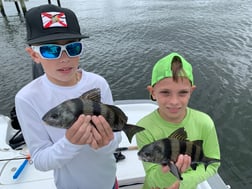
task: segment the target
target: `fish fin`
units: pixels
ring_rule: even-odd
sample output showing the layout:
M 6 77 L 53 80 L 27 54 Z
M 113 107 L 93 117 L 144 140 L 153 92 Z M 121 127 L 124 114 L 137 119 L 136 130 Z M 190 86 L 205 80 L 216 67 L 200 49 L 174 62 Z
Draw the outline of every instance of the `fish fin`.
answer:
M 130 124 L 126 124 L 122 129 L 125 133 L 130 143 L 131 143 L 133 137 L 136 133 L 144 130 L 144 128 L 142 127 L 138 127 L 140 126 Z
M 125 124 L 125 125 L 122 129 L 125 133 L 130 143 L 131 143 L 131 141 L 133 137 L 136 133 L 141 131 L 145 129 L 136 125 L 129 124 Z M 119 107 L 112 105 L 107 105 L 106 103 L 106 107 L 107 106 L 121 119 L 123 123 L 127 123 L 128 118 L 125 114 Z M 115 129 L 113 129 L 114 132 L 118 131 Z
M 170 170 L 170 172 L 180 180 L 184 180 L 183 179 L 178 169 L 178 168 L 174 163 L 174 162 L 167 159 L 168 160 L 163 160 L 161 164 L 163 166 L 169 166 Z
M 187 134 L 183 127 L 181 128 L 180 128 L 176 130 L 170 135 L 169 136 L 168 138 L 174 138 L 179 140 L 184 141 L 187 139 Z
M 113 129 L 113 132 L 120 132 L 122 130 L 117 129 Z
M 195 170 L 196 170 L 196 169 L 198 165 L 198 163 L 192 163 L 191 166 L 192 169 Z
M 191 142 L 193 143 L 193 144 L 198 146 L 202 148 L 203 142 L 203 140 L 196 140 Z
M 172 162 L 169 163 L 170 171 L 170 172 L 180 180 L 184 180 L 183 179 L 176 165 Z
M 206 170 L 208 166 L 209 165 L 213 163 L 219 163 L 222 161 L 219 159 L 211 158 L 207 157 L 203 157 L 202 162 L 204 163 L 205 169 Z
M 84 100 L 87 99 L 91 100 L 95 102 L 101 102 L 101 93 L 100 88 L 96 88 L 92 89 L 84 93 L 79 97 Z
M 169 168 L 171 163 L 170 159 L 166 158 L 164 158 L 161 163 L 162 166 L 169 166 Z
M 114 105 L 104 104 L 111 109 L 113 111 L 114 111 L 115 114 L 119 117 L 120 117 L 120 119 L 124 121 L 126 123 L 128 118 L 122 110 L 118 107 Z

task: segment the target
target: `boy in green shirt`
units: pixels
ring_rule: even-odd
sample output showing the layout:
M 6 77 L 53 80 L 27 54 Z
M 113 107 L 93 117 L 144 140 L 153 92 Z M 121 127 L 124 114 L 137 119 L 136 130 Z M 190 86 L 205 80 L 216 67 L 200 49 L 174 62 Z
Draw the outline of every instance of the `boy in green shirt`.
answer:
M 152 76 L 151 85 L 147 87 L 153 101 L 157 101 L 159 107 L 154 111 L 140 120 L 137 125 L 144 127 L 146 129 L 136 135 L 137 143 L 140 150 L 145 145 L 160 139 L 167 138 L 172 133 L 179 128 L 184 128 L 187 134 L 187 138 L 189 141 L 202 140 L 203 142 L 202 148 L 205 156 L 216 159 L 220 159 L 220 153 L 218 140 L 214 124 L 211 118 L 207 114 L 188 107 L 188 103 L 192 93 L 196 87 L 193 80 L 192 66 L 180 55 L 176 53 L 172 53 L 157 62 L 153 69 Z M 221 163 L 211 163 L 206 170 L 204 164 L 199 164 L 194 171 L 190 166 L 191 160 L 190 156 L 181 154 L 175 163 L 178 169 L 182 174 L 183 180 L 179 180 L 169 171 L 169 167 L 147 162 L 143 162 L 146 175 L 143 189 L 196 189 L 198 184 L 205 180 L 216 173 Z

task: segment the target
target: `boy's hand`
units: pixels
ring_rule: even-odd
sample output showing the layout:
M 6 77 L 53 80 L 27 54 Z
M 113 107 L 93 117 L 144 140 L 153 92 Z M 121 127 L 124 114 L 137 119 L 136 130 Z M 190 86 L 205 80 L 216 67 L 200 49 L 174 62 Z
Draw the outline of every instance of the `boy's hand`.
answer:
M 185 154 L 186 155 L 180 154 L 178 157 L 177 162 L 175 163 L 178 168 L 178 171 L 179 169 L 180 173 L 183 173 L 190 167 L 191 163 L 191 158 L 190 156 Z
M 175 164 L 177 167 L 180 173 L 182 173 L 186 171 L 190 166 L 191 162 L 191 158 L 190 156 L 185 154 L 186 155 L 180 154 L 178 157 L 178 158 Z M 169 166 L 162 166 L 162 171 L 165 173 L 169 171 L 170 171 L 170 170 Z
M 180 154 L 178 157 L 177 162 L 175 164 L 177 167 L 180 173 L 182 173 L 186 171 L 190 166 L 191 162 L 191 157 L 187 155 Z M 177 181 L 171 186 L 164 189 L 179 189 L 180 183 L 181 182 Z M 169 166 L 162 166 L 162 172 L 164 172 L 165 173 L 170 171 L 170 170 Z
M 91 145 L 92 148 L 97 149 L 102 147 L 108 144 L 114 137 L 114 135 L 112 129 L 109 124 L 103 116 L 92 116 L 92 122 L 95 126 L 94 125 L 92 129 L 93 139 L 90 145 Z
M 66 138 L 73 144 L 83 145 L 84 144 L 91 144 L 93 139 L 92 132 L 93 125 L 90 123 L 91 119 L 91 117 L 90 115 L 84 116 L 86 115 L 80 115 L 76 122 L 70 127 L 70 128 L 66 130 Z

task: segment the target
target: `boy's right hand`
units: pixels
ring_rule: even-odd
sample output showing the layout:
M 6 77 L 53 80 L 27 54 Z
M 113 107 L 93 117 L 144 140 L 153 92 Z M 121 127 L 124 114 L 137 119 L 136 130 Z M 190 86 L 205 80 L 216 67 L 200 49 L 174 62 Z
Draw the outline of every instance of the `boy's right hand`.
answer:
M 190 167 L 191 163 L 191 157 L 189 155 L 185 154 L 186 155 L 180 154 L 178 157 L 177 162 L 175 163 L 180 173 L 183 173 Z M 169 166 L 162 166 L 162 172 L 164 172 L 165 173 L 170 171 Z
M 176 164 L 177 167 L 180 173 L 182 173 L 186 171 L 190 166 L 191 162 L 191 157 L 188 155 L 186 155 L 180 154 L 178 157 Z M 178 180 L 171 186 L 164 189 L 179 189 L 180 183 Z M 162 166 L 162 172 L 164 172 L 165 173 L 170 171 L 170 170 L 169 166 Z
M 93 126 L 92 125 L 90 122 L 91 121 L 91 117 L 90 115 L 84 116 L 86 115 L 80 115 L 79 117 L 70 128 L 66 130 L 66 138 L 73 144 L 81 145 L 86 144 L 91 144 L 91 143 L 93 139 L 92 133 L 91 131 Z

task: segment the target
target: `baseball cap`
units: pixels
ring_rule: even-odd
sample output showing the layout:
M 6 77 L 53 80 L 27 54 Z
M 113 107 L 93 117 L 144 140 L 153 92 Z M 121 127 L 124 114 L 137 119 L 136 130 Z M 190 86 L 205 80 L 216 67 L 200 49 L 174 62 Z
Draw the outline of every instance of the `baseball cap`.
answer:
M 183 73 L 180 73 L 182 77 L 187 77 L 191 82 L 193 86 L 194 83 L 193 78 L 192 67 L 190 63 L 185 60 L 182 56 L 177 53 L 174 52 L 170 54 L 161 59 L 157 62 L 153 68 L 152 74 L 151 85 L 152 86 L 153 86 L 159 81 L 165 78 L 169 77 L 173 77 L 173 75 L 171 67 L 173 59 L 176 56 L 180 58 L 182 63 L 182 67 L 184 71 L 184 75 Z
M 69 9 L 50 4 L 45 4 L 47 5 L 42 5 L 32 8 L 26 12 L 25 17 L 26 21 L 27 37 L 27 44 L 32 45 L 30 44 L 35 44 L 46 43 L 60 40 L 77 39 L 87 38 L 88 36 L 80 34 L 80 27 L 76 16 L 73 11 Z

